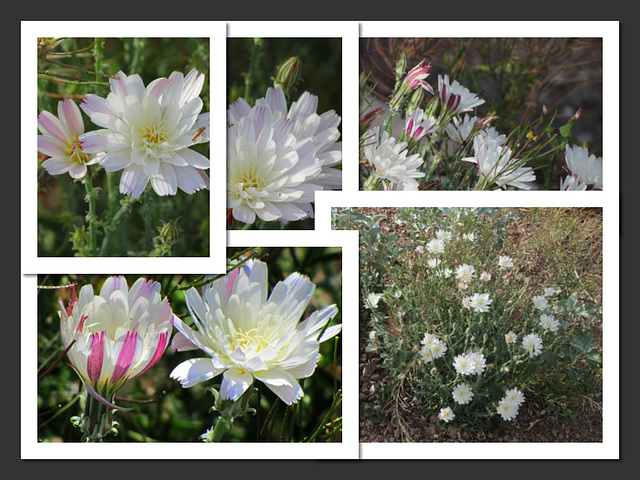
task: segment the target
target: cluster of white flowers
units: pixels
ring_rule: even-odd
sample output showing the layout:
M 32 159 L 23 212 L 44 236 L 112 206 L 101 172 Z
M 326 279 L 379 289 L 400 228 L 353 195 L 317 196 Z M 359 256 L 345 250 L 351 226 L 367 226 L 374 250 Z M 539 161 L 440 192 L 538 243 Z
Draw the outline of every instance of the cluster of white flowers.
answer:
M 421 342 L 422 346 L 419 351 L 419 353 L 424 360 L 427 363 L 432 361 L 443 356 L 447 350 L 447 346 L 446 343 L 436 336 L 432 334 L 426 333 L 422 341 Z
M 467 353 L 461 354 L 454 357 L 453 365 L 457 373 L 461 375 L 479 375 L 484 372 L 486 365 L 486 361 L 485 357 L 482 353 L 475 351 Z
M 500 400 L 496 409 L 497 413 L 506 421 L 510 421 L 515 419 L 519 412 L 519 407 L 524 403 L 525 399 L 521 391 L 516 388 L 506 391 L 504 397 Z

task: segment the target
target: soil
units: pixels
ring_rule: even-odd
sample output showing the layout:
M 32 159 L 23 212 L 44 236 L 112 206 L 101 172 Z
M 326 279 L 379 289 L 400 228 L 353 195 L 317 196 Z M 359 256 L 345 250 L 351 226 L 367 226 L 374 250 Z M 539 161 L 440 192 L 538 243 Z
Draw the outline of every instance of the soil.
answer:
M 409 391 L 406 394 L 401 426 L 389 406 L 385 405 L 380 393 L 389 380 L 388 373 L 381 366 L 381 359 L 378 353 L 365 351 L 369 336 L 367 310 L 361 307 L 360 316 L 360 390 L 359 394 L 360 406 L 360 443 L 379 442 L 578 442 L 602 442 L 603 427 L 601 406 L 596 402 L 587 403 L 578 410 L 578 415 L 572 418 L 533 399 L 529 400 L 523 405 L 517 418 L 508 429 L 497 428 L 475 432 L 469 431 L 465 426 L 457 427 L 450 426 L 443 430 L 435 415 L 425 418 L 415 413 L 416 409 L 412 409 L 413 400 Z M 381 227 L 390 233 L 402 233 L 402 229 L 394 222 L 399 210 L 395 208 L 357 208 L 353 210 L 368 216 L 383 214 L 385 218 L 380 222 Z M 399 242 L 403 241 L 400 235 Z

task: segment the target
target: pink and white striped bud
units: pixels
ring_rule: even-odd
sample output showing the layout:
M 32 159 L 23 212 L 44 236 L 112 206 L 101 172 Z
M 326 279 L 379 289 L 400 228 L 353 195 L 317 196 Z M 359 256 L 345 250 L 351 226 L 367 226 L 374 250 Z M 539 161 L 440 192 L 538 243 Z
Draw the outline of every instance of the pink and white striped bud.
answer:
M 405 136 L 409 139 L 417 141 L 421 139 L 426 135 L 432 133 L 436 130 L 436 118 L 432 117 L 424 119 L 424 114 L 423 110 L 419 108 L 415 110 L 407 120 L 405 126 Z
M 60 301 L 61 331 L 64 347 L 69 349 L 67 354 L 73 366 L 85 385 L 89 393 L 102 403 L 112 403 L 115 392 L 128 381 L 141 375 L 158 362 L 167 347 L 173 326 L 173 314 L 167 299 L 160 298 L 160 283 L 140 278 L 129 288 L 123 276 L 108 278 L 103 285 L 99 295 L 95 295 L 91 285 L 85 285 L 77 298 L 73 298 L 67 309 Z
M 415 89 L 419 87 L 423 88 L 429 91 L 433 94 L 432 87 L 424 80 L 428 75 L 431 68 L 431 62 L 424 66 L 423 64 L 427 59 L 423 59 L 420 63 L 411 69 L 402 82 L 405 84 L 411 89 Z

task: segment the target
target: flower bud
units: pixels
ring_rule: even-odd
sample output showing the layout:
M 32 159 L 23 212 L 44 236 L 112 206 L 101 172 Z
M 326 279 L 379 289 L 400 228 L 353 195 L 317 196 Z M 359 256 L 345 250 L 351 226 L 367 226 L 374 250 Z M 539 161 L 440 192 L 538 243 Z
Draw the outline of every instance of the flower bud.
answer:
M 396 63 L 395 70 L 396 78 L 399 78 L 398 79 L 404 75 L 406 68 L 407 63 L 407 59 L 405 53 L 403 52 L 400 58 Z
M 299 56 L 294 56 L 285 61 L 279 68 L 275 79 L 274 80 L 274 87 L 281 87 L 287 97 L 301 77 L 301 69 L 302 63 Z
M 416 109 L 420 108 L 424 98 L 424 89 L 416 89 L 410 98 L 406 111 L 407 115 L 411 115 Z

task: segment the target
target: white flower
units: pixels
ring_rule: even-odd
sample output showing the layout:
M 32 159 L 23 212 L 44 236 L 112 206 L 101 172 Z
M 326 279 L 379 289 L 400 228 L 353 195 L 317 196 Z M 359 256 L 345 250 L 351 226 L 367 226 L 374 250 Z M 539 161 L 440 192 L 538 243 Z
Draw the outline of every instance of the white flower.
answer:
M 516 388 L 505 391 L 504 400 L 513 404 L 519 406 L 523 404 L 525 400 L 524 396 L 522 392 Z
M 410 117 L 407 118 L 405 125 L 405 136 L 416 141 L 420 140 L 426 135 L 432 133 L 437 129 L 435 116 L 424 119 L 424 113 L 422 109 L 418 108 L 413 111 Z
M 217 279 L 203 289 L 202 298 L 194 288 L 188 290 L 185 296 L 196 330 L 176 318 L 175 325 L 179 332 L 174 338 L 172 348 L 178 351 L 199 349 L 207 354 L 207 358 L 192 358 L 178 365 L 170 375 L 186 388 L 223 374 L 220 392 L 222 399 L 237 400 L 249 389 L 255 380 L 261 381 L 288 405 L 295 403 L 304 395 L 297 379 L 312 376 L 319 358 L 319 344 L 337 335 L 342 325 L 331 326 L 321 333 L 338 311 L 335 304 L 314 312 L 303 321 L 299 321 L 311 299 L 315 286 L 308 278 L 298 273 L 292 273 L 283 281 L 277 283 L 268 298 L 267 266 L 263 262 L 249 260 L 244 265 Z
M 499 255 L 498 265 L 500 269 L 509 269 L 513 267 L 514 266 L 513 259 L 509 256 L 503 255 Z
M 438 418 L 446 423 L 447 423 L 451 421 L 455 418 L 455 415 L 450 407 L 446 407 L 441 409 L 438 415 Z
M 435 335 L 426 333 L 421 343 L 423 345 L 419 352 L 419 353 L 423 358 L 426 362 L 430 362 L 434 360 L 443 356 L 447 349 L 446 343 L 441 340 Z
M 67 354 L 76 371 L 90 394 L 104 404 L 113 402 L 114 393 L 128 381 L 141 375 L 158 362 L 167 346 L 173 327 L 174 316 L 167 299 L 160 298 L 160 283 L 140 278 L 129 288 L 123 276 L 111 276 L 104 282 L 99 295 L 95 295 L 92 285 L 83 285 L 78 298 L 72 290 L 72 300 L 66 309 L 60 301 L 61 331 L 62 341 L 65 348 L 70 347 Z
M 474 310 L 474 311 L 483 313 L 488 312 L 490 304 L 493 302 L 489 297 L 489 293 L 481 294 L 476 293 L 471 297 L 470 301 L 470 305 Z
M 516 343 L 517 341 L 517 336 L 513 331 L 509 331 L 506 335 L 505 333 L 505 340 L 507 344 L 512 343 Z
M 444 253 L 445 249 L 445 244 L 444 240 L 437 238 L 436 239 L 432 239 L 428 242 L 426 246 L 429 253 L 434 254 Z
M 581 182 L 577 175 L 568 175 L 561 180 L 560 185 L 560 191 L 572 191 L 570 190 L 582 191 L 587 190 L 587 184 Z
M 602 157 L 597 157 L 594 155 L 589 155 L 588 149 L 583 147 L 573 146 L 566 145 L 565 158 L 569 176 L 576 176 L 581 184 L 586 185 L 586 188 L 602 189 Z M 584 188 L 566 188 L 567 185 L 561 185 L 561 189 L 576 189 L 581 190 Z M 572 185 L 575 185 L 576 180 L 572 180 Z
M 464 282 L 460 282 L 458 283 L 458 287 L 460 290 L 464 290 L 468 289 L 469 286 L 468 283 Z M 470 307 L 470 303 L 471 299 L 469 296 L 469 305 Z
M 462 304 L 463 308 L 467 309 L 471 308 L 471 297 L 464 297 L 462 300 Z
M 467 283 L 471 281 L 475 276 L 475 268 L 470 265 L 464 264 L 457 267 L 455 275 L 457 280 L 461 282 Z
M 499 141 L 485 136 L 477 135 L 474 139 L 474 150 L 475 156 L 463 158 L 461 160 L 477 164 L 479 173 L 486 179 L 489 184 L 494 183 L 500 187 L 512 186 L 521 189 L 531 189 L 531 185 L 525 182 L 532 182 L 536 180 L 535 174 L 531 168 L 523 165 L 520 160 L 511 158 L 512 153 L 510 148 L 506 146 L 500 145 Z
M 479 98 L 465 87 L 461 85 L 455 79 L 450 85 L 448 75 L 438 76 L 438 94 L 441 101 L 442 107 L 449 111 L 453 115 L 460 113 L 469 111 L 478 106 L 485 103 L 485 100 Z
M 157 195 L 175 195 L 178 187 L 189 195 L 208 186 L 208 178 L 204 172 L 209 166 L 209 159 L 189 147 L 195 144 L 209 141 L 209 113 L 200 114 L 204 104 L 199 97 L 204 81 L 204 75 L 194 69 L 185 76 L 179 72 L 174 72 L 167 78 L 156 79 L 145 87 L 139 75 L 127 75 L 120 71 L 115 78 L 110 79 L 111 91 L 106 99 L 92 94 L 86 95 L 81 107 L 95 124 L 104 128 L 86 133 L 79 138 L 86 153 L 105 153 L 100 162 L 107 172 L 123 171 L 120 180 L 120 192 L 138 198 L 150 182 Z
M 532 302 L 535 308 L 539 310 L 544 310 L 548 307 L 548 303 L 547 299 L 543 296 L 536 296 L 532 297 Z
M 560 292 L 560 289 L 558 288 L 552 287 L 548 287 L 544 289 L 544 295 L 547 296 L 552 296 Z
M 461 405 L 468 404 L 473 398 L 474 394 L 471 388 L 465 383 L 461 383 L 456 385 L 452 391 L 452 396 L 455 402 Z
M 466 233 L 462 235 L 463 239 L 469 241 L 473 242 L 475 239 L 475 233 L 471 232 L 473 233 Z
M 378 306 L 379 301 L 382 296 L 382 294 L 372 292 L 368 294 L 366 299 L 365 302 L 365 307 L 372 310 L 377 308 Z
M 265 221 L 277 221 L 286 222 L 299 220 L 313 216 L 312 204 L 316 190 L 341 189 L 341 170 L 334 168 L 341 163 L 341 143 L 337 141 L 340 135 L 338 128 L 341 118 L 332 110 L 321 115 L 316 114 L 318 98 L 305 91 L 288 110 L 283 89 L 279 88 L 268 88 L 265 98 L 258 99 L 252 108 L 242 97 L 231 105 L 228 110 L 227 155 L 227 205 L 232 211 L 234 218 L 244 223 L 251 224 L 255 222 L 256 216 Z
M 452 240 L 453 236 L 452 232 L 443 230 L 437 230 L 435 233 L 437 239 L 439 239 L 443 241 L 444 242 L 448 242 Z
M 471 352 L 467 354 L 468 358 L 472 361 L 474 365 L 472 373 L 478 375 L 482 374 L 484 372 L 486 365 L 486 360 L 483 354 L 479 352 Z
M 478 117 L 472 116 L 465 114 L 461 122 L 459 117 L 454 117 L 450 123 L 446 125 L 446 131 L 449 138 L 458 144 L 462 144 L 466 142 L 474 127 L 475 122 L 478 120 Z
M 363 150 L 364 155 L 374 170 L 376 177 L 381 179 L 390 181 L 393 184 L 401 184 L 404 186 L 417 186 L 417 178 L 425 177 L 425 173 L 418 171 L 418 168 L 423 164 L 423 160 L 418 153 L 408 156 L 407 143 L 403 142 L 396 143 L 396 138 L 390 137 L 385 130 L 380 138 L 378 127 L 375 127 L 367 133 Z
M 437 276 L 441 276 L 445 278 L 450 278 L 453 272 L 452 271 L 450 268 L 444 267 L 446 268 L 437 271 L 436 274 Z
M 432 258 L 427 260 L 427 266 L 430 268 L 436 268 L 441 262 L 440 260 L 435 258 Z
M 454 356 L 453 362 L 453 366 L 460 375 L 476 375 L 476 362 L 477 358 L 473 355 L 466 353 Z
M 483 281 L 487 282 L 491 280 L 491 274 L 485 271 L 483 272 L 482 272 L 479 278 L 482 282 Z
M 517 405 L 506 400 L 502 399 L 499 403 L 496 410 L 499 415 L 506 421 L 510 421 L 516 418 L 519 412 L 519 409 Z
M 424 248 L 422 245 L 418 245 L 415 250 L 418 255 L 420 255 L 424 254 Z
M 65 100 L 58 103 L 58 119 L 48 111 L 42 111 L 38 117 L 38 127 L 42 135 L 37 136 L 38 151 L 50 157 L 41 164 L 50 175 L 58 175 L 68 172 L 71 177 L 75 179 L 83 178 L 87 172 L 87 165 L 98 163 L 98 156 L 87 154 L 83 149 L 79 138 L 84 132 L 84 125 L 80 110 L 72 100 Z
M 534 357 L 540 355 L 542 352 L 542 339 L 537 335 L 532 333 L 524 336 L 521 344 L 523 349 L 529 353 L 530 357 Z
M 553 332 L 557 331 L 559 326 L 559 321 L 555 319 L 553 315 L 541 314 L 539 320 L 539 324 L 546 330 Z

